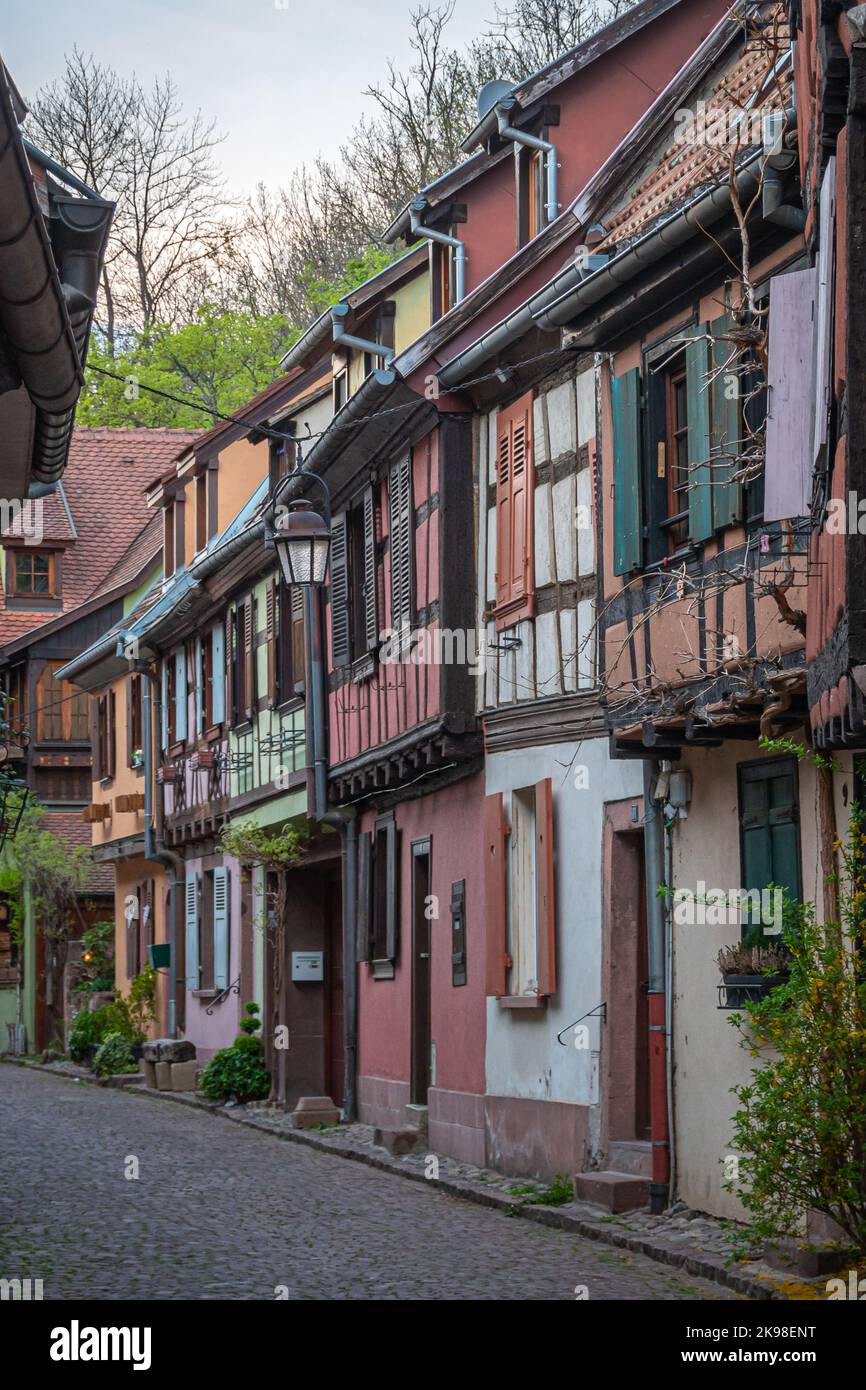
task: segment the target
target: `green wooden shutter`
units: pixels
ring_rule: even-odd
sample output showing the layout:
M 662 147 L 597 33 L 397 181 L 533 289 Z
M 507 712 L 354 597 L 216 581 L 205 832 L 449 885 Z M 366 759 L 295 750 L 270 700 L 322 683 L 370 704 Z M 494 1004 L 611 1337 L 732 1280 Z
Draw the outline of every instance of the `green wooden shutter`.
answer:
M 748 891 L 765 889 L 772 884 L 786 889 L 796 899 L 801 896 L 796 764 L 745 766 L 741 770 L 740 811 L 743 858 L 743 887 Z
M 712 472 L 713 481 L 712 492 L 713 526 L 717 529 L 731 524 L 741 518 L 742 488 L 740 482 L 730 481 L 739 468 L 738 457 L 741 445 L 741 406 L 739 397 L 741 382 L 734 346 L 730 341 L 723 340 L 720 335 L 730 332 L 733 321 L 729 315 L 723 315 L 711 324 L 710 331 L 713 338 L 713 368 L 716 373 L 712 391 L 712 438 L 714 462 Z M 732 358 L 729 371 L 722 370 Z
M 350 663 L 351 656 L 349 602 L 347 513 L 343 512 L 332 518 L 330 565 L 330 602 L 332 666 L 337 669 Z
M 214 987 L 220 991 L 229 987 L 229 915 L 230 911 L 229 892 L 229 871 L 224 867 L 218 867 L 213 870 L 213 907 L 214 919 L 213 923 L 214 941 Z
M 198 919 L 199 907 L 198 874 L 192 873 L 186 875 L 185 884 L 185 939 L 186 955 L 185 959 L 186 979 L 186 986 L 189 991 L 199 989 L 199 962 Z
M 713 535 L 713 508 L 710 457 L 710 345 L 706 336 L 698 336 L 686 345 L 689 484 L 689 520 L 690 536 L 693 541 L 705 540 Z M 706 335 L 709 330 L 705 323 L 698 328 L 698 335 Z
M 614 573 L 626 574 L 640 565 L 642 558 L 642 537 L 640 415 L 640 370 L 635 368 L 612 380 L 613 441 L 614 445 Z

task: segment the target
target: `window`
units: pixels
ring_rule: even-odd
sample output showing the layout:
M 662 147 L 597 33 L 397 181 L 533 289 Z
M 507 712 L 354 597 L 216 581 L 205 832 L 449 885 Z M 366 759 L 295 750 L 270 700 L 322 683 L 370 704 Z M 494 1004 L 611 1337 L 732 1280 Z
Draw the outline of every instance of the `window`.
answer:
M 666 420 L 666 439 L 659 444 L 658 461 L 659 476 L 666 479 L 666 515 L 662 525 L 666 533 L 670 552 L 674 553 L 688 538 L 689 509 L 688 498 L 689 469 L 688 442 L 687 375 L 684 358 L 665 372 Z
M 193 655 L 195 678 L 195 732 L 198 736 L 222 724 L 226 717 L 225 704 L 226 672 L 225 645 L 225 624 L 219 623 L 195 641 Z
M 55 673 L 64 663 L 60 661 L 47 662 L 36 683 L 36 737 L 39 742 L 87 742 L 89 737 L 87 695 L 73 687 L 56 679 Z
M 303 589 L 297 585 L 287 589 L 275 579 L 270 581 L 266 595 L 267 617 L 266 625 L 267 645 L 268 700 L 271 707 L 292 701 L 305 692 L 305 642 Z
M 447 314 L 457 301 L 456 262 L 456 248 L 453 246 L 431 241 L 432 273 L 432 288 L 433 298 L 432 313 L 434 321 Z M 456 235 L 456 226 L 449 225 L 442 230 L 452 237 Z
M 113 778 L 115 771 L 116 739 L 116 728 L 115 709 L 116 705 L 115 692 L 111 690 L 97 697 L 94 702 L 94 713 L 95 725 L 93 743 L 94 767 L 94 780 L 107 780 Z
M 271 438 L 269 442 L 269 476 L 270 492 L 274 492 L 280 480 L 292 472 L 296 466 L 297 454 L 297 446 L 293 438 L 295 431 L 295 425 L 293 421 L 285 421 L 274 427 L 284 431 L 286 436 L 285 440 L 278 440 Z
M 348 368 L 346 367 L 336 373 L 333 380 L 333 406 L 334 414 L 337 414 L 345 405 L 348 398 Z
M 231 702 L 230 718 L 233 726 L 251 720 L 256 708 L 256 603 L 253 594 L 237 602 L 230 618 L 227 638 L 230 642 L 229 674 Z
M 529 221 L 528 232 L 530 241 L 541 231 L 545 223 L 545 157 L 542 151 L 532 151 L 528 161 L 528 217 Z
M 185 882 L 185 954 L 186 988 L 191 991 L 202 990 L 218 992 L 228 988 L 229 980 L 230 877 L 228 869 L 218 866 L 201 873 L 188 873 Z
M 396 826 L 393 811 L 377 818 L 372 834 L 368 832 L 359 836 L 358 899 L 358 960 L 369 962 L 375 979 L 394 979 L 398 951 L 399 935 L 399 891 L 400 833 Z
M 647 353 L 643 372 L 638 367 L 614 377 L 611 384 L 614 469 L 614 570 L 618 575 L 665 560 L 671 554 L 709 539 L 717 530 L 740 519 L 743 509 L 742 488 L 736 477 L 741 441 L 740 404 L 731 383 L 732 373 L 724 370 L 732 349 L 724 337 L 731 327 L 728 315 L 685 331 Z
M 794 759 L 775 759 L 742 765 L 738 767 L 742 887 L 749 892 L 760 892 L 772 885 L 785 889 L 798 900 L 802 894 L 798 799 L 797 791 L 798 767 Z M 744 935 L 752 924 L 745 923 Z M 753 910 L 753 920 L 760 915 Z
M 379 640 L 379 611 L 377 552 L 378 511 L 372 486 L 368 487 L 350 507 L 333 518 L 329 590 L 331 626 L 332 663 L 335 670 L 375 651 Z M 411 611 L 411 561 L 412 528 L 410 468 L 408 458 L 390 471 L 389 482 L 391 525 L 390 541 L 392 589 L 391 625 L 396 628 Z
M 56 568 L 56 558 L 54 552 L 42 552 L 29 548 L 25 550 L 9 550 L 8 589 L 11 596 L 33 600 L 57 597 Z
M 497 419 L 496 498 L 496 569 L 494 614 L 498 631 L 535 614 L 534 579 L 534 469 L 532 439 L 532 418 L 533 402 L 531 392 L 500 412 Z
M 163 747 L 169 748 L 178 743 L 185 742 L 187 735 L 187 661 L 185 648 L 164 659 L 163 665 L 163 702 L 162 721 Z
M 555 892 L 553 848 L 553 806 L 551 778 L 530 787 L 510 792 L 510 826 L 506 814 L 505 798 L 501 793 L 486 797 L 484 810 L 485 858 L 485 883 L 487 910 L 487 946 L 486 991 L 508 1007 L 524 1007 L 556 993 Z

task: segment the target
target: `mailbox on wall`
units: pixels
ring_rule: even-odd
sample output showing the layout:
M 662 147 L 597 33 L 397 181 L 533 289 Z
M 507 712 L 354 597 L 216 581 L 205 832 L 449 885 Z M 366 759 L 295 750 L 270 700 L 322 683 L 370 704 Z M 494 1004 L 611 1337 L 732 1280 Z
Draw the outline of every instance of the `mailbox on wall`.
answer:
M 323 951 L 306 952 L 298 951 L 293 951 L 291 977 L 294 982 L 323 982 Z

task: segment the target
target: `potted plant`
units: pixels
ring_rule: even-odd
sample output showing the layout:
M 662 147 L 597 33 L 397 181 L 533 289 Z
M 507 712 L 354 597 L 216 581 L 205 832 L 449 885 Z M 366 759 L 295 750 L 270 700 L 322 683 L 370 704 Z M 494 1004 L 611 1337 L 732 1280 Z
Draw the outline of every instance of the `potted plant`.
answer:
M 131 768 L 136 769 L 144 765 L 143 751 L 140 747 L 133 751 L 130 763 Z
M 739 1008 L 748 1001 L 757 1002 L 772 989 L 787 982 L 789 974 L 790 957 L 784 945 L 753 939 L 749 933 L 741 942 L 722 948 L 718 954 L 717 960 L 722 977 L 726 1001 L 724 1007 L 731 1009 Z

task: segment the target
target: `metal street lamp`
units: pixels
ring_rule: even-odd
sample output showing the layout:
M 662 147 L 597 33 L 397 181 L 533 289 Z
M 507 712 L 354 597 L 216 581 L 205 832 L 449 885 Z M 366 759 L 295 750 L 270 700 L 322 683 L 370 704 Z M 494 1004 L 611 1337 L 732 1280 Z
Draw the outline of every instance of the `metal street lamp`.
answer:
M 274 528 L 274 542 L 284 581 L 287 586 L 306 585 L 323 585 L 326 576 L 330 545 L 330 528 L 327 521 L 313 509 L 308 499 L 297 499 L 277 518 Z

